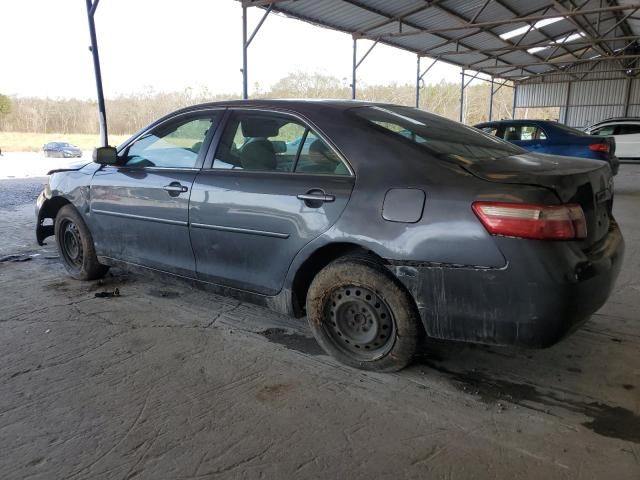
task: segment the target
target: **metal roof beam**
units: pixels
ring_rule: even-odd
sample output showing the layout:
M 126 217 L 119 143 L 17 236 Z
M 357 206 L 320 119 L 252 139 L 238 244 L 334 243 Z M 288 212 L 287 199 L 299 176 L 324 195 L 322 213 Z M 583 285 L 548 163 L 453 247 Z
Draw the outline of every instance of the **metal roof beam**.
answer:
M 481 31 L 484 28 L 520 23 L 525 23 L 537 21 L 549 18 L 549 14 L 545 16 L 537 15 L 536 15 L 486 22 L 472 23 L 466 23 L 459 26 L 455 26 L 430 29 L 421 29 L 417 31 L 370 35 L 356 32 L 352 35 L 362 38 L 376 39 L 409 36 L 424 34 L 433 34 L 472 29 L 477 29 Z M 580 15 L 594 14 L 601 12 L 611 12 L 627 10 L 632 10 L 640 8 L 640 4 L 635 4 L 631 5 L 619 5 L 592 9 L 580 11 L 570 10 L 565 10 L 554 16 L 571 18 Z M 584 28 L 580 25 L 579 28 Z
M 517 47 L 519 42 L 533 29 L 535 24 L 534 22 L 529 22 L 529 28 L 525 34 L 521 38 L 517 44 L 501 37 L 492 30 L 487 28 L 482 28 L 481 31 L 512 47 Z M 444 7 L 438 5 L 435 8 L 439 9 L 458 21 L 470 22 L 470 20 Z M 545 16 L 551 7 L 544 7 L 541 15 Z M 466 66 L 473 69 L 477 63 L 484 62 L 483 61 L 474 62 Z M 542 59 L 540 57 L 526 52 L 531 56 L 538 59 Z M 551 38 L 542 32 L 541 32 L 549 41 Z M 497 3 L 505 8 L 502 3 L 497 0 L 495 0 Z M 510 9 L 508 9 L 513 15 L 519 16 Z M 565 49 L 567 53 L 571 53 L 566 47 Z
M 553 48 L 558 45 L 534 44 L 529 44 L 527 45 L 520 45 L 514 48 L 510 47 L 504 47 L 489 49 L 478 50 L 476 49 L 463 51 L 457 50 L 446 51 L 437 53 L 438 56 L 446 56 L 467 55 L 482 52 L 498 54 L 504 53 L 508 53 L 511 51 L 522 51 L 537 47 L 542 47 Z M 614 38 L 600 39 L 601 40 L 614 40 L 618 41 L 623 40 L 640 40 L 640 35 L 634 35 L 630 36 L 618 37 Z M 564 46 L 590 45 L 592 41 L 586 41 L 574 40 L 576 41 L 566 42 Z M 577 32 L 573 30 L 561 35 L 559 38 L 565 37 Z M 427 54 L 420 54 L 423 56 L 430 56 Z M 432 50 L 440 47 L 433 47 Z M 573 52 L 583 49 L 577 49 Z
M 375 14 L 391 19 L 395 18 L 387 13 L 364 4 L 356 0 L 342 0 L 344 2 Z M 473 48 L 455 39 L 451 39 L 442 35 L 435 35 L 447 41 L 455 41 L 465 48 Z M 369 36 L 360 32 L 354 32 L 351 36 L 355 39 L 368 38 Z M 414 29 L 420 29 L 423 27 L 408 21 L 402 22 L 407 26 Z M 379 41 L 385 36 L 372 36 L 368 39 Z M 438 7 L 437 3 L 442 0 L 437 0 L 429 4 L 429 7 Z M 498 60 L 497 56 L 485 55 L 490 59 Z M 511 63 L 504 60 L 499 60 L 510 65 Z
M 578 60 L 560 60 L 553 62 L 548 61 L 536 62 L 531 62 L 511 65 L 493 66 L 485 66 L 479 67 L 480 70 L 485 69 L 502 69 L 512 67 L 517 69 L 535 66 L 566 64 L 570 65 L 577 64 L 581 64 L 594 62 L 611 61 L 625 59 L 637 59 L 639 55 L 619 55 L 615 56 L 603 56 L 588 58 L 587 59 L 583 58 Z M 563 73 L 569 75 L 572 73 L 565 70 Z M 576 73 L 582 73 L 581 71 Z M 540 75 L 543 73 L 537 73 Z

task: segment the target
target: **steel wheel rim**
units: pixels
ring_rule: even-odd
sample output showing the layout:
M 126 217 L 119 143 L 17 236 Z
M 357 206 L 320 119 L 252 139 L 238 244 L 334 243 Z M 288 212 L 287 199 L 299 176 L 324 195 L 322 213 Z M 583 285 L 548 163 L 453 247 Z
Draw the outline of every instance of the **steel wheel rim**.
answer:
M 370 361 L 380 358 L 389 352 L 392 348 L 395 340 L 396 330 L 394 317 L 386 302 L 376 293 L 370 289 L 358 286 L 349 285 L 336 288 L 331 292 L 325 308 L 324 323 L 324 331 L 335 347 L 347 354 L 359 360 Z
M 65 221 L 61 227 L 62 234 L 61 245 L 62 253 L 68 264 L 78 269 L 82 267 L 83 259 L 83 250 L 81 237 L 79 229 L 77 225 L 70 221 Z

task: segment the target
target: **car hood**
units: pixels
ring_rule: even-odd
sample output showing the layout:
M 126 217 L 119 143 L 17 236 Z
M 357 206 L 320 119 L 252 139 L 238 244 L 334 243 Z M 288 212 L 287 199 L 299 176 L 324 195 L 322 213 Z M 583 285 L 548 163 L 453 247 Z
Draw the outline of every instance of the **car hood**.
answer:
M 80 161 L 72 163 L 60 168 L 53 169 L 47 172 L 47 175 L 50 175 L 54 173 L 69 171 L 76 171 L 81 169 L 87 165 L 92 162 L 88 161 L 84 160 L 85 161 Z

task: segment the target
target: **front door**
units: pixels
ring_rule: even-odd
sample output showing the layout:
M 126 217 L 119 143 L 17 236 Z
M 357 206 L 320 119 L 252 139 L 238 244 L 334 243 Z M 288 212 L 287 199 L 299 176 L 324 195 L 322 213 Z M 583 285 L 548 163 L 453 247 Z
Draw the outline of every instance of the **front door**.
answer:
M 332 147 L 301 120 L 287 114 L 242 110 L 233 112 L 227 121 L 211 168 L 203 169 L 198 175 L 193 185 L 190 207 L 190 227 L 198 278 L 215 283 L 269 295 L 277 293 L 281 288 L 293 258 L 305 245 L 331 227 L 345 208 L 353 187 L 354 177 L 348 166 Z
M 195 262 L 190 242 L 188 225 L 189 199 L 193 182 L 202 164 L 207 145 L 212 137 L 220 115 L 217 111 L 202 111 L 195 113 L 183 114 L 160 123 L 141 135 L 120 152 L 121 164 L 116 166 L 103 166 L 92 178 L 90 193 L 90 224 L 98 255 L 112 258 L 184 276 L 195 277 Z

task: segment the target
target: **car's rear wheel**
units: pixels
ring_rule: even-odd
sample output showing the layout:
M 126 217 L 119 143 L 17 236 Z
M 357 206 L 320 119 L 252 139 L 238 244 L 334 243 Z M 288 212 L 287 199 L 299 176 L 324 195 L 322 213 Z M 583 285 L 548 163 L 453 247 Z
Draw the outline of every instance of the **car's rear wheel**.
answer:
M 386 372 L 401 370 L 411 362 L 415 354 L 422 329 L 417 311 L 412 299 L 401 283 L 383 266 L 373 259 L 357 257 L 347 257 L 333 262 L 320 271 L 314 279 L 308 291 L 306 304 L 308 321 L 315 337 L 324 350 L 343 363 L 361 369 Z
M 60 209 L 56 216 L 54 229 L 57 247 L 63 264 L 69 275 L 78 280 L 91 280 L 103 277 L 109 268 L 99 263 L 95 252 L 95 248 L 91 234 L 83 219 L 75 208 L 71 205 L 66 205 Z

